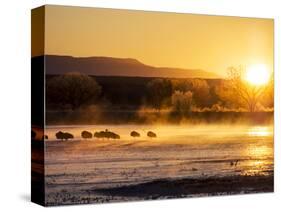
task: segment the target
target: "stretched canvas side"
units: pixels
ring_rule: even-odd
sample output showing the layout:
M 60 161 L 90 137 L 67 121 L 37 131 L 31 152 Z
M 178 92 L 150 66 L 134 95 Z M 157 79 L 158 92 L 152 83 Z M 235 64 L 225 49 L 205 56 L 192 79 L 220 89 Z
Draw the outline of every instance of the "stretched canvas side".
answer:
M 41 205 L 45 205 L 45 166 L 44 161 L 45 157 L 44 150 L 45 143 L 44 142 L 44 118 L 45 114 L 44 109 L 45 102 L 44 91 L 44 43 L 45 32 L 44 28 L 45 24 L 45 6 L 31 10 L 31 45 L 32 43 L 31 52 L 32 56 L 31 65 L 31 129 L 31 201 Z

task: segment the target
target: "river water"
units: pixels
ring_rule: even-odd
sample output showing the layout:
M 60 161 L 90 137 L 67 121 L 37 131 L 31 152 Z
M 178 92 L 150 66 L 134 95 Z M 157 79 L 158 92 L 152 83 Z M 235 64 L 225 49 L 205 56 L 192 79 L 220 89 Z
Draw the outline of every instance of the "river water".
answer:
M 106 188 L 152 181 L 158 179 L 190 178 L 219 177 L 233 175 L 267 175 L 273 173 L 273 126 L 256 126 L 238 125 L 234 126 L 216 125 L 199 125 L 195 126 L 183 125 L 94 125 L 69 126 L 48 126 L 45 131 L 49 138 L 46 142 L 45 166 L 46 184 L 46 191 L 53 194 L 57 192 L 68 191 L 79 192 L 86 189 Z M 121 135 L 119 140 L 97 139 L 82 139 L 80 134 L 84 129 L 93 132 L 106 129 Z M 54 134 L 60 130 L 74 134 L 74 139 L 66 141 L 57 140 Z M 157 134 L 157 138 L 147 138 L 146 133 L 150 130 Z M 138 138 L 132 138 L 129 133 L 134 130 L 142 135 Z

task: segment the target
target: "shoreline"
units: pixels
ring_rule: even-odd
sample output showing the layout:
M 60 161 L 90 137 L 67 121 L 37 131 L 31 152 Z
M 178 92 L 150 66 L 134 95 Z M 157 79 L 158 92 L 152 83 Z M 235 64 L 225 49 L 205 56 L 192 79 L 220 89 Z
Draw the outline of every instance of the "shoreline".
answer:
M 172 180 L 174 179 L 164 179 L 156 180 L 149 182 L 132 185 L 118 187 L 105 189 L 98 189 L 94 191 L 101 194 L 116 196 L 144 198 L 149 196 L 153 199 L 158 198 L 176 198 L 181 196 L 198 195 L 208 196 L 217 195 L 220 193 L 230 194 L 249 193 L 272 192 L 274 191 L 274 174 L 270 174 L 266 176 L 259 175 L 251 176 L 250 175 L 238 176 L 213 177 L 201 178 L 187 178 Z
M 113 110 L 109 111 L 99 110 L 98 111 L 92 110 L 82 110 L 78 111 L 46 111 L 46 125 L 111 125 L 134 124 L 172 124 L 176 125 L 181 124 L 189 124 L 193 125 L 208 124 L 246 124 L 251 125 L 272 124 L 274 119 L 274 111 L 245 112 L 237 111 L 238 112 L 230 111 L 218 111 L 190 112 L 188 114 L 182 115 L 171 111 L 162 112 L 156 111 L 152 112 L 148 112 L 136 110 L 131 111 L 125 110 L 119 111 Z
M 168 179 L 161 179 L 148 182 L 131 185 L 119 186 L 111 188 L 93 189 L 91 185 L 89 189 L 84 189 L 83 191 L 76 193 L 64 190 L 64 192 L 56 193 L 49 193 L 49 198 L 46 204 L 49 206 L 65 205 L 80 204 L 94 204 L 109 202 L 137 201 L 150 200 L 172 199 L 177 198 L 188 198 L 212 196 L 234 195 L 268 193 L 274 192 L 274 175 L 272 171 L 272 174 L 266 175 L 246 175 L 242 176 L 240 175 L 234 176 L 218 177 L 196 178 Z

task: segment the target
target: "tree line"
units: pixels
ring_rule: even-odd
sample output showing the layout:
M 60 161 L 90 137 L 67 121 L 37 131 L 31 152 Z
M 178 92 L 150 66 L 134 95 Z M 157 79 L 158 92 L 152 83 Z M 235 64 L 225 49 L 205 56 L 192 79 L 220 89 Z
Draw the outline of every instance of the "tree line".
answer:
M 243 79 L 243 70 L 238 67 L 232 67 L 228 69 L 228 77 L 225 79 L 217 80 L 213 82 L 205 79 L 180 79 L 160 78 L 146 79 L 141 82 L 134 80 L 128 84 L 124 81 L 120 81 L 120 84 L 110 90 L 111 83 L 110 81 L 106 84 L 102 82 L 96 82 L 99 78 L 76 73 L 72 73 L 53 77 L 47 80 L 46 95 L 48 105 L 55 105 L 56 109 L 68 108 L 74 110 L 90 105 L 99 105 L 104 102 L 112 106 L 113 102 L 118 105 L 135 103 L 137 107 L 145 107 L 157 110 L 168 109 L 181 114 L 186 114 L 192 111 L 213 111 L 242 110 L 252 112 L 273 108 L 274 104 L 273 100 L 274 92 L 273 75 L 270 82 L 265 85 L 259 86 L 251 85 Z M 133 88 L 135 82 L 137 88 Z

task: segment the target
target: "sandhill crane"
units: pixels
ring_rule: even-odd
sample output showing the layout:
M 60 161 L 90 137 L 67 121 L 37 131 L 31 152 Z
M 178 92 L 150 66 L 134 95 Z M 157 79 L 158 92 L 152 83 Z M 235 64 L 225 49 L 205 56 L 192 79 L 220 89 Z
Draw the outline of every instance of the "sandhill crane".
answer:
M 133 130 L 130 134 L 130 136 L 135 137 L 140 137 L 140 134 L 138 132 L 134 131 Z
M 230 166 L 235 166 L 236 167 L 239 161 L 240 160 L 235 160 L 237 161 L 232 161 L 230 162 Z
M 148 137 L 152 138 L 156 138 L 157 136 L 154 132 L 150 131 L 147 133 L 147 134 Z
M 81 137 L 85 139 L 92 138 L 92 133 L 88 131 L 82 131 L 81 133 Z
M 109 138 L 114 139 L 120 139 L 120 136 L 117 134 L 106 129 L 105 131 L 101 131 L 97 132 L 94 133 L 94 137 L 99 138 L 104 138 L 111 139 Z
M 68 140 L 69 139 L 73 139 L 74 137 L 71 133 L 59 131 L 59 132 L 56 133 L 56 138 L 59 139 L 64 140 L 62 139 Z

